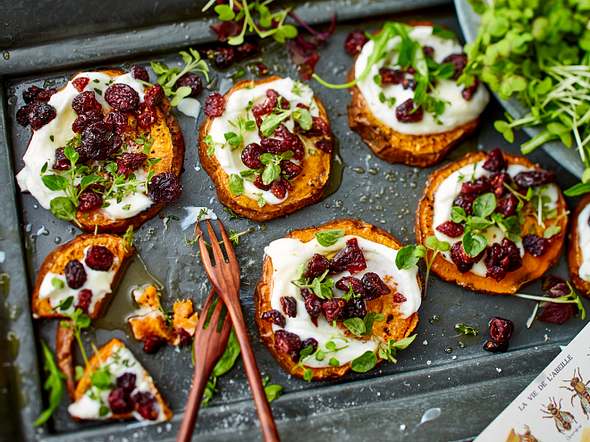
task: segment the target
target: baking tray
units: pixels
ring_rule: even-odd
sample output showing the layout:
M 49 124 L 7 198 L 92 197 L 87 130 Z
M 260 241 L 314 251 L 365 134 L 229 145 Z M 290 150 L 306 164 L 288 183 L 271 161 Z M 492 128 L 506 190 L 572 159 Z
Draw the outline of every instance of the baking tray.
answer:
M 271 405 L 283 440 L 292 441 L 401 440 L 428 441 L 469 439 L 483 429 L 535 376 L 584 325 L 577 319 L 558 327 L 536 322 L 529 331 L 524 327 L 533 303 L 509 297 L 477 295 L 433 278 L 422 307 L 417 341 L 400 355 L 398 365 L 384 364 L 366 375 L 352 374 L 333 382 L 308 383 L 286 375 L 258 340 L 253 318 L 252 290 L 260 274 L 263 247 L 289 230 L 342 217 L 356 217 L 386 229 L 405 242 L 414 242 L 414 211 L 430 170 L 389 164 L 377 159 L 348 126 L 346 116 L 349 92 L 328 90 L 310 83 L 328 109 L 343 166 L 342 180 L 336 179 L 333 192 L 321 202 L 282 219 L 260 224 L 231 217 L 217 201 L 210 179 L 200 167 L 196 152 L 196 134 L 199 122 L 179 115 L 187 146 L 182 198 L 138 230 L 135 243 L 148 268 L 165 287 L 164 304 L 169 306 L 173 298 L 190 297 L 199 305 L 209 289 L 194 246 L 187 244 L 192 234 L 179 228 L 187 206 L 210 206 L 230 229 L 242 231 L 252 226 L 254 232 L 244 235 L 237 249 L 243 272 L 242 300 L 260 370 L 285 388 L 285 394 Z M 189 349 L 164 348 L 155 355 L 145 355 L 117 318 L 126 289 L 119 290 L 103 324 L 112 329 L 93 329 L 84 338 L 99 345 L 114 336 L 123 339 L 149 370 L 175 413 L 173 422 L 147 426 L 136 423 L 74 423 L 66 414 L 65 403 L 46 427 L 34 430 L 31 424 L 44 406 L 38 354 L 39 338 L 54 342 L 55 321 L 31 322 L 28 293 L 43 257 L 58 244 L 71 239 L 78 231 L 37 206 L 31 195 L 22 195 L 15 189 L 14 172 L 22 168 L 22 158 L 30 133 L 14 123 L 22 90 L 33 84 L 62 84 L 69 75 L 84 67 L 141 63 L 157 58 L 171 64 L 178 60 L 177 49 L 206 45 L 208 18 L 191 18 L 179 24 L 161 24 L 143 29 L 114 30 L 108 35 L 80 37 L 65 35 L 63 40 L 39 42 L 13 50 L 0 66 L 3 75 L 0 93 L 0 168 L 0 250 L 6 253 L 0 268 L 10 277 L 0 296 L 0 357 L 3 363 L 0 373 L 0 438 L 4 440 L 82 441 L 127 440 L 174 440 L 192 375 Z M 429 0 L 412 2 L 335 0 L 304 3 L 297 10 L 312 22 L 328 21 L 335 10 L 341 22 L 329 44 L 322 49 L 317 73 L 330 80 L 342 80 L 352 60 L 341 50 L 345 36 L 351 29 L 377 29 L 384 19 L 427 19 L 459 30 L 453 8 L 449 3 Z M 195 438 L 202 441 L 259 440 L 258 423 L 240 362 L 219 384 L 220 391 L 208 408 L 202 410 Z M 482 351 L 483 337 L 458 337 L 453 327 L 456 322 L 466 322 L 486 331 L 489 317 L 496 315 L 513 319 L 517 327 L 508 353 L 495 355 Z M 448 156 L 447 162 L 468 151 L 499 146 L 516 153 L 521 139 L 509 147 L 490 125 L 503 113 L 498 103 L 492 100 L 482 117 L 482 128 Z M 263 58 L 274 74 L 296 76 L 295 70 L 288 62 L 284 47 L 272 43 L 265 47 Z M 561 186 L 570 186 L 576 180 L 554 161 L 538 151 L 531 159 L 556 172 Z M 217 87 L 226 87 L 239 65 L 226 72 L 215 73 Z M 567 270 L 563 257 L 553 272 L 566 278 Z M 122 286 L 142 273 L 137 264 Z M 437 419 L 420 424 L 425 413 Z M 539 293 L 538 283 L 533 285 L 526 292 Z M 429 9 L 399 12 L 428 5 Z

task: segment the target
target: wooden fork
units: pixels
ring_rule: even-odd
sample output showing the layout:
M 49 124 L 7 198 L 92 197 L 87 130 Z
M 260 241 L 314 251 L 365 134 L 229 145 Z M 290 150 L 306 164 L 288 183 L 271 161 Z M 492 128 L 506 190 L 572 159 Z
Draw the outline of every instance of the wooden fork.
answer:
M 225 260 L 219 241 L 210 222 L 205 221 L 215 262 L 213 264 L 200 226 L 196 227 L 201 258 L 212 285 L 220 296 L 227 307 L 241 349 L 241 353 L 249 383 L 252 392 L 265 441 L 280 441 L 279 436 L 265 392 L 249 338 L 239 299 L 240 277 L 240 267 L 231 242 L 222 223 L 218 220 L 219 227 L 227 259 Z
M 231 322 L 223 302 L 212 290 L 209 294 L 203 307 L 197 325 L 194 340 L 194 371 L 192 388 L 189 395 L 180 429 L 177 436 L 177 442 L 187 442 L 191 439 L 201 402 L 205 387 L 216 363 L 225 351 L 231 329 Z

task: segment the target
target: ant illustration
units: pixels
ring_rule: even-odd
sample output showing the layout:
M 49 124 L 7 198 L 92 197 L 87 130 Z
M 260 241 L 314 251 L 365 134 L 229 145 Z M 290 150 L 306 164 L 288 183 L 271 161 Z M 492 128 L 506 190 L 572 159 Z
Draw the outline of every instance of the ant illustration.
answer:
M 564 382 L 569 382 L 569 384 L 572 388 L 565 386 L 560 387 L 568 390 L 574 393 L 571 397 L 571 401 L 572 407 L 574 404 L 574 398 L 578 397 L 580 401 L 580 405 L 584 414 L 586 415 L 587 419 L 590 418 L 590 389 L 588 385 L 590 381 L 584 382 L 581 374 L 579 366 L 578 368 L 574 370 L 572 378 L 568 381 L 564 379 Z M 577 375 L 575 374 L 577 369 Z
M 562 399 L 560 399 L 558 404 L 554 398 L 549 398 L 549 404 L 544 408 L 540 410 L 548 416 L 541 416 L 544 418 L 553 419 L 555 425 L 557 429 L 560 433 L 564 433 L 572 429 L 572 422 L 576 422 L 575 417 L 570 413 L 566 411 L 562 411 L 561 406 Z

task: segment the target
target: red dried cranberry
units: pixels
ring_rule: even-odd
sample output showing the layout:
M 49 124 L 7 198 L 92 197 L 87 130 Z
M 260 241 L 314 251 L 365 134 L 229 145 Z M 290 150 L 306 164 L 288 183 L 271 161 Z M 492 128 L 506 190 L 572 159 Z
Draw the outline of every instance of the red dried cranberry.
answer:
M 473 266 L 475 262 L 479 261 L 480 256 L 474 258 L 469 256 L 465 251 L 462 245 L 462 241 L 460 241 L 453 244 L 450 251 L 451 260 L 457 267 L 460 272 L 464 273 L 469 271 Z
M 164 343 L 165 341 L 161 338 L 157 336 L 148 336 L 144 339 L 143 344 L 143 351 L 148 354 L 155 354 Z
M 217 22 L 210 26 L 211 30 L 217 35 L 217 39 L 222 42 L 226 41 L 230 37 L 239 34 L 242 28 L 242 25 L 236 21 L 221 21 Z
M 116 159 L 117 169 L 119 174 L 123 174 L 127 177 L 133 172 L 143 166 L 143 165 L 147 159 L 147 155 L 143 153 L 131 152 L 127 152 L 122 155 Z
M 327 300 L 322 301 L 322 310 L 327 321 L 331 323 L 336 320 L 340 319 L 342 313 L 346 304 L 345 300 L 341 298 L 334 298 Z
M 393 296 L 393 301 L 396 303 L 402 303 L 407 301 L 407 299 L 403 294 L 396 292 Z
M 436 230 L 452 238 L 456 238 L 464 234 L 464 228 L 462 224 L 456 223 L 452 221 L 447 221 L 436 227 Z
M 37 130 L 44 126 L 56 117 L 56 109 L 49 104 L 40 102 L 36 102 L 29 105 L 28 121 L 30 125 L 33 130 Z
M 71 164 L 69 160 L 65 155 L 63 147 L 60 147 L 55 150 L 55 159 L 54 163 L 52 167 L 55 170 L 66 170 L 70 168 Z
M 114 259 L 114 255 L 107 247 L 99 245 L 92 245 L 88 250 L 86 256 L 85 262 L 91 269 L 99 271 L 108 271 L 111 267 L 113 263 Z
M 398 121 L 405 123 L 409 123 L 418 122 L 422 120 L 424 115 L 423 108 L 420 106 L 416 107 L 412 98 L 409 98 L 395 108 L 395 114 Z
M 472 181 L 469 181 L 462 183 L 460 194 L 466 194 L 475 195 L 477 196 L 490 190 L 490 184 L 487 177 L 483 176 Z
M 109 86 L 104 93 L 104 98 L 109 105 L 116 110 L 124 112 L 130 112 L 137 109 L 140 101 L 139 94 L 129 85 L 120 83 L 116 83 Z
M 290 180 L 296 177 L 302 172 L 303 168 L 299 165 L 291 161 L 286 160 L 288 161 L 282 161 L 280 166 L 283 173 L 286 177 L 286 178 Z
M 196 98 L 202 92 L 203 88 L 202 82 L 200 77 L 193 73 L 187 73 L 182 76 L 177 80 L 176 85 L 178 87 L 188 87 L 192 90 L 189 96 Z
M 366 43 L 368 39 L 364 32 L 360 30 L 356 30 L 349 33 L 345 39 L 344 48 L 347 53 L 351 56 L 355 56 L 361 52 L 362 48 Z
M 81 133 L 89 126 L 94 123 L 101 121 L 103 118 L 103 113 L 99 112 L 92 111 L 92 112 L 85 113 L 77 116 L 75 120 L 72 124 L 72 130 L 77 133 Z
M 499 352 L 503 352 L 507 351 L 508 347 L 508 341 L 502 342 L 497 342 L 490 339 L 488 339 L 484 344 L 483 349 L 489 352 L 497 353 Z
M 29 116 L 31 111 L 31 106 L 29 105 L 25 105 L 18 109 L 16 115 L 16 120 L 18 124 L 24 127 L 28 126 L 30 124 L 30 120 Z
M 304 304 L 307 312 L 313 324 L 317 326 L 317 319 L 322 311 L 322 304 L 320 298 L 308 289 L 306 288 L 301 290 L 301 294 L 304 300 Z
M 331 264 L 329 260 L 325 256 L 315 253 L 308 262 L 306 270 L 304 276 L 309 279 L 312 279 L 320 276 L 329 269 Z
M 283 199 L 286 197 L 288 189 L 287 183 L 289 183 L 287 181 L 281 178 L 279 178 L 271 183 L 270 191 L 275 197 L 279 199 Z
M 279 94 L 273 89 L 268 89 L 266 92 L 266 97 L 264 101 L 253 106 L 252 109 L 252 113 L 259 127 L 262 121 L 262 117 L 271 113 L 276 106 L 278 100 Z
M 117 387 L 122 389 L 127 394 L 131 394 L 135 388 L 136 384 L 136 374 L 130 372 L 126 372 L 121 375 L 116 379 L 116 383 Z
M 257 54 L 259 50 L 258 46 L 250 42 L 245 42 L 235 48 L 235 53 L 237 60 L 241 60 L 252 57 Z
M 261 175 L 256 175 L 255 180 L 254 178 L 253 184 L 258 188 L 262 190 L 266 191 L 270 190 L 270 185 L 267 185 L 263 183 Z
M 489 335 L 490 337 L 484 345 L 485 350 L 493 352 L 503 352 L 507 350 L 510 338 L 511 338 L 514 328 L 514 323 L 510 320 L 498 317 L 493 317 L 489 323 Z
M 365 300 L 360 298 L 351 298 L 345 305 L 340 315 L 339 319 L 343 320 L 355 317 L 358 318 L 364 318 L 367 313 L 367 309 Z
M 154 107 L 147 104 L 148 103 L 142 102 L 144 103 L 140 103 L 139 108 L 137 112 L 137 120 L 140 127 L 144 129 L 149 129 L 157 120 L 157 113 Z
M 88 77 L 78 77 L 72 81 L 72 84 L 78 92 L 83 92 L 86 87 L 89 84 L 90 80 Z
M 289 131 L 285 126 L 281 124 L 276 130 L 274 135 L 278 138 L 282 140 L 282 145 L 283 151 L 291 150 L 293 153 L 293 159 L 298 160 L 303 160 L 305 152 L 304 145 L 299 136 Z M 269 152 L 273 153 L 275 152 L 271 152 L 269 149 Z
M 73 289 L 77 289 L 83 286 L 87 279 L 87 275 L 83 265 L 79 260 L 73 259 L 75 260 L 71 260 L 66 264 L 64 272 L 66 280 L 68 286 Z
M 175 332 L 179 339 L 179 341 L 178 345 L 181 347 L 189 345 L 192 341 L 192 336 L 183 328 L 176 328 Z
M 95 93 L 92 91 L 84 91 L 77 95 L 72 101 L 72 107 L 76 114 L 80 115 L 90 113 L 102 113 L 102 108 L 101 104 L 97 101 Z
M 307 347 L 311 348 L 311 353 L 308 354 L 313 354 L 317 349 L 318 345 L 318 341 L 314 338 L 308 338 L 304 340 L 303 339 L 301 350 L 305 349 Z
M 220 69 L 224 69 L 230 66 L 234 63 L 236 57 L 235 50 L 231 47 L 220 47 L 215 51 L 213 59 L 215 66 Z
M 90 125 L 82 132 L 81 145 L 78 149 L 81 157 L 88 160 L 106 160 L 121 146 L 121 139 L 112 130 L 111 126 L 102 121 L 100 121 Z
M 540 321 L 548 323 L 558 324 L 562 324 L 566 322 L 570 319 L 575 316 L 576 312 L 576 307 L 572 304 L 544 303 L 542 308 L 540 312 L 537 317 Z
M 549 246 L 549 240 L 545 238 L 540 237 L 534 234 L 523 235 L 522 242 L 524 250 L 534 256 L 538 257 L 545 254 Z
M 334 142 L 332 138 L 323 138 L 315 142 L 314 146 L 318 149 L 322 151 L 327 153 L 331 153 L 333 150 L 334 146 Z
M 165 96 L 164 91 L 161 85 L 157 84 L 145 90 L 144 99 L 145 105 L 152 107 L 157 106 L 161 103 Z
M 490 186 L 492 191 L 498 199 L 500 197 L 508 191 L 505 185 L 510 185 L 512 181 L 511 177 L 505 172 L 499 172 L 490 176 L 489 179 Z
M 284 314 L 290 317 L 295 317 L 297 313 L 297 303 L 294 297 L 290 296 L 282 296 L 280 299 L 281 307 L 283 311 Z
M 36 101 L 41 102 L 48 102 L 53 95 L 57 92 L 57 89 L 53 88 L 48 88 L 46 89 L 42 89 L 38 94 L 36 98 Z
M 260 160 L 260 155 L 266 151 L 257 143 L 251 143 L 246 146 L 243 150 L 241 154 L 241 158 L 243 163 L 247 167 L 251 169 L 258 169 L 264 166 Z
M 499 199 L 497 203 L 496 212 L 497 212 L 505 216 L 511 216 L 516 214 L 517 209 L 518 205 L 518 200 L 513 194 L 509 194 Z
M 24 102 L 28 104 L 37 101 L 38 94 L 43 90 L 43 89 L 35 85 L 32 85 L 24 91 L 23 91 L 22 95 Z
M 170 203 L 179 197 L 182 191 L 182 186 L 178 177 L 174 174 L 170 172 L 165 172 L 153 176 L 148 186 L 148 195 L 154 202 L 161 203 Z
M 423 52 L 426 57 L 428 57 L 433 58 L 434 54 L 434 48 L 430 46 L 423 46 L 422 49 Z
M 261 318 L 264 320 L 276 325 L 280 327 L 285 327 L 286 322 L 285 318 L 278 310 L 272 309 L 273 310 L 266 311 L 261 314 Z
M 112 111 L 107 114 L 104 121 L 109 125 L 112 126 L 116 134 L 121 135 L 127 129 L 128 125 L 128 119 L 127 114 L 117 111 Z
M 467 56 L 463 52 L 459 54 L 453 54 L 449 55 L 442 60 L 442 63 L 449 63 L 453 64 L 454 71 L 452 79 L 457 80 L 462 74 L 464 69 L 467 64 Z
M 486 276 L 491 277 L 498 281 L 502 280 L 508 272 L 513 271 L 522 266 L 522 260 L 519 249 L 511 240 L 504 238 L 501 243 L 495 243 L 489 247 L 484 261 L 487 271 Z
M 336 288 L 345 292 L 349 292 L 350 289 L 352 289 L 353 293 L 360 295 L 365 295 L 365 289 L 363 285 L 362 281 L 357 278 L 350 276 L 345 276 L 338 280 L 335 285 Z
M 80 212 L 89 212 L 97 209 L 102 207 L 103 201 L 102 196 L 96 193 L 91 190 L 85 189 L 79 196 L 78 207 L 77 207 Z
M 462 90 L 461 94 L 463 98 L 467 101 L 471 101 L 477 90 L 479 85 L 479 79 L 475 78 L 471 86 L 466 87 Z
M 299 358 L 299 353 L 302 347 L 302 342 L 299 336 L 295 334 L 282 329 L 280 329 L 274 332 L 274 344 L 275 348 L 278 352 L 287 354 L 296 362 Z
M 363 275 L 362 280 L 361 279 L 365 292 L 365 299 L 370 300 L 375 299 L 386 294 L 390 293 L 390 289 L 382 280 L 379 275 L 373 272 L 368 272 Z
M 461 207 L 468 215 L 472 215 L 472 209 L 473 203 L 476 197 L 476 194 L 459 194 L 453 202 L 453 206 Z
M 88 289 L 83 289 L 78 293 L 76 305 L 75 307 L 81 309 L 84 313 L 89 313 L 89 309 L 92 299 L 92 291 Z
M 536 170 L 534 171 L 526 171 L 518 173 L 514 178 L 514 182 L 521 188 L 526 188 L 535 187 L 555 182 L 556 178 L 556 174 L 552 171 L 540 170 Z
M 330 136 L 331 132 L 330 127 L 327 121 L 320 117 L 314 116 L 312 119 L 312 126 L 310 130 L 306 132 L 306 135 L 312 137 L 320 137 L 318 136 L 326 137 Z
M 146 82 L 149 82 L 149 75 L 145 67 L 138 65 L 133 65 L 131 68 L 131 74 L 133 78 Z
M 570 288 L 566 282 L 562 279 L 558 277 L 552 276 L 548 276 L 543 278 L 542 285 L 542 289 L 548 297 L 558 297 L 568 295 L 570 292 Z
M 507 168 L 507 164 L 502 152 L 498 147 L 487 154 L 487 157 L 483 164 L 483 168 L 491 172 L 498 172 Z
M 207 98 L 204 105 L 204 110 L 205 114 L 209 117 L 217 117 L 221 116 L 224 112 L 225 108 L 225 99 L 221 94 L 217 93 L 211 93 Z
M 254 64 L 254 66 L 256 70 L 256 75 L 259 76 L 263 76 L 268 74 L 269 70 L 269 69 L 265 64 L 261 62 L 258 62 Z
M 158 417 L 158 413 L 155 406 L 156 401 L 153 395 L 149 392 L 143 392 L 137 391 L 131 398 L 135 409 L 144 419 L 149 420 L 156 420 Z
M 337 253 L 332 260 L 330 266 L 331 272 L 338 273 L 347 270 L 352 274 L 362 271 L 367 267 L 365 258 L 363 253 L 359 246 L 356 238 L 351 238 L 346 242 L 346 246 Z
M 132 405 L 128 399 L 128 395 L 123 388 L 115 388 L 109 393 L 108 397 L 108 401 L 109 407 L 114 414 L 122 414 L 130 412 L 132 409 Z
M 401 84 L 405 77 L 404 71 L 398 69 L 394 69 L 383 67 L 379 69 L 379 73 L 382 85 L 392 85 Z

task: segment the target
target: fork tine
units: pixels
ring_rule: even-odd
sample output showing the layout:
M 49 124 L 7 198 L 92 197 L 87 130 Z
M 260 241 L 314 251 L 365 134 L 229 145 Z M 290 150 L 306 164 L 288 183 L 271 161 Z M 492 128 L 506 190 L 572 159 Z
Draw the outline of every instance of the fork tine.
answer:
M 206 269 L 214 267 L 211 262 L 209 254 L 203 237 L 203 233 L 198 223 L 195 229 L 198 238 L 198 242 L 201 258 Z
M 237 259 L 235 254 L 234 249 L 229 239 L 223 224 L 218 218 L 218 223 L 220 231 L 222 237 L 225 250 L 229 261 L 236 261 L 237 263 Z
M 210 239 L 211 245 L 215 259 L 216 265 L 220 265 L 221 263 L 225 262 L 225 259 L 217 237 L 211 223 L 207 219 L 206 224 L 207 228 Z

